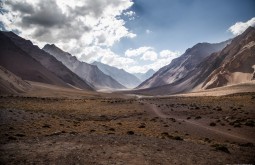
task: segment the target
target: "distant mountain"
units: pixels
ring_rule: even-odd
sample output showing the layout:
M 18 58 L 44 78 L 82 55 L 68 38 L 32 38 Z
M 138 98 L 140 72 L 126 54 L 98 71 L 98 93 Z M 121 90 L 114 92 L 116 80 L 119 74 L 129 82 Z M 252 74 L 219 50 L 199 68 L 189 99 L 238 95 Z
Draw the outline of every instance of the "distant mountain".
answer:
M 142 83 L 138 87 L 138 89 L 149 88 L 170 84 L 174 82 L 179 80 L 184 77 L 188 74 L 190 70 L 192 70 L 203 60 L 211 54 L 215 52 L 217 52 L 223 49 L 226 45 L 230 43 L 230 40 L 223 42 L 214 44 L 206 43 L 201 43 L 197 44 L 191 48 L 187 49 L 185 53 L 179 57 L 175 59 L 168 65 L 162 68 L 158 71 L 151 77 Z
M 43 50 L 47 52 L 53 56 L 58 60 L 60 61 L 72 71 L 82 78 L 84 80 L 88 82 L 93 85 L 96 89 L 124 89 L 125 87 L 118 82 L 110 76 L 109 76 L 105 74 L 100 70 L 99 70 L 97 66 L 88 64 L 89 63 L 82 62 L 78 60 L 75 56 L 73 56 L 67 52 L 65 52 L 53 44 L 51 45 L 48 44 L 44 46 Z
M 142 81 L 142 82 L 146 80 L 152 76 L 155 72 L 153 69 L 149 69 L 146 73 L 134 73 L 134 75 Z
M 23 80 L 19 77 L 12 73 L 6 69 L 4 67 L 0 66 L 0 94 L 17 94 L 22 93 L 28 91 L 31 87 L 31 85 L 27 82 Z
M 222 51 L 218 52 L 212 54 L 206 58 L 193 69 L 188 72 L 185 76 L 178 80 L 170 84 L 152 88 L 146 89 L 137 90 L 136 93 L 143 94 L 161 95 L 170 94 L 189 92 L 204 89 L 208 89 L 241 83 L 250 81 L 255 80 L 255 75 L 254 71 L 255 67 L 255 28 L 249 27 L 244 33 L 234 38 L 230 44 L 225 47 Z
M 111 76 L 113 78 L 123 85 L 128 88 L 133 88 L 139 85 L 141 82 L 137 77 L 129 73 L 122 69 L 117 69 L 119 68 L 113 67 L 96 61 L 92 63 L 92 65 L 96 65 L 101 71 L 107 75 Z

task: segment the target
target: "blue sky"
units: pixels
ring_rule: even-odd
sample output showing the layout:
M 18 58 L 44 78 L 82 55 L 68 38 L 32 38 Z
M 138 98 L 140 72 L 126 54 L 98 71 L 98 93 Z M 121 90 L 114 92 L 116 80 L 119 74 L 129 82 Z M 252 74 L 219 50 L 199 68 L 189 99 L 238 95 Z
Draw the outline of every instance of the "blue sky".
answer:
M 114 50 L 119 51 L 123 51 L 131 46 L 135 48 L 140 47 L 145 45 L 152 46 L 159 51 L 165 49 L 178 50 L 183 52 L 188 48 L 199 42 L 219 42 L 233 37 L 232 33 L 228 31 L 228 28 L 237 22 L 246 21 L 255 16 L 255 0 L 156 0 L 135 0 L 133 5 L 130 10 L 134 11 L 136 13 L 135 20 L 127 20 L 126 26 L 133 32 L 139 35 L 134 39 L 123 39 L 120 43 L 115 45 Z M 146 30 L 152 31 L 147 35 Z
M 9 1 L 5 0 L 0 0 L 2 3 L 0 17 L 0 29 L 4 30 L 13 31 L 41 47 L 48 43 L 53 43 L 65 51 L 69 52 L 82 61 L 90 63 L 97 61 L 120 68 L 132 73 L 141 72 L 145 72 L 151 68 L 157 70 L 171 62 L 171 60 L 181 55 L 187 49 L 200 42 L 207 42 L 214 43 L 223 41 L 232 38 L 241 33 L 249 26 L 255 26 L 255 0 L 67 0 L 13 0 Z

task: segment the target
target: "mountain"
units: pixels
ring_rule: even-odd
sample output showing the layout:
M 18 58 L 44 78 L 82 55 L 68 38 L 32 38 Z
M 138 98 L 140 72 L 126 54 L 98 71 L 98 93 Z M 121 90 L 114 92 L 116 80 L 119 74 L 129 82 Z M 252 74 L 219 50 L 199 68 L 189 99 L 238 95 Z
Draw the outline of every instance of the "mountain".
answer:
M 217 52 L 223 49 L 226 45 L 230 43 L 230 40 L 223 42 L 214 44 L 206 43 L 201 43 L 197 44 L 191 48 L 187 49 L 185 53 L 179 57 L 175 59 L 168 65 L 162 68 L 158 71 L 151 77 L 142 83 L 137 87 L 138 89 L 149 88 L 165 85 L 175 82 L 184 77 L 188 74 L 190 70 L 192 70 L 204 59 L 214 52 Z
M 129 73 L 122 69 L 117 69 L 119 68 L 113 67 L 96 61 L 91 64 L 97 66 L 101 71 L 107 75 L 111 76 L 113 78 L 123 85 L 128 88 L 133 88 L 139 85 L 141 82 L 137 77 Z
M 0 65 L 4 66 L 4 67 L 23 79 L 51 84 L 69 87 L 75 86 L 75 87 L 88 90 L 93 90 L 90 85 L 89 85 L 60 62 L 56 59 L 38 47 L 33 45 L 31 41 L 23 39 L 12 32 L 0 32 L 1 42 L 0 58 L 1 60 Z
M 88 64 L 89 63 L 82 62 L 78 60 L 75 56 L 73 56 L 67 52 L 65 52 L 53 44 L 52 45 L 46 44 L 43 48 L 43 50 L 47 52 L 53 56 L 58 60 L 83 79 L 91 84 L 97 89 L 124 89 L 125 87 L 115 80 L 112 77 L 105 74 L 100 70 L 99 70 L 97 66 Z
M 0 65 L 7 69 L 16 75 L 20 77 L 25 80 L 27 80 L 51 84 L 68 87 L 70 87 L 61 77 L 53 73 L 44 66 L 38 61 L 18 46 L 17 45 L 13 40 L 14 40 L 19 37 L 17 35 L 11 32 L 0 32 Z M 90 87 L 88 88 L 87 87 L 86 83 L 81 80 L 80 81 L 81 84 L 76 84 L 71 82 L 70 84 L 76 85 L 81 88 L 91 89 Z M 18 45 L 25 44 L 26 44 L 32 47 L 33 47 L 32 43 L 21 38 L 19 40 L 20 44 Z M 9 37 L 12 36 L 14 37 Z M 62 64 L 61 65 L 64 67 Z
M 193 69 L 188 72 L 185 76 L 170 84 L 152 88 L 148 89 L 144 89 L 136 91 L 136 93 L 159 95 L 181 93 L 194 91 L 204 89 L 208 89 L 241 83 L 250 81 L 255 80 L 255 75 L 254 71 L 255 65 L 255 28 L 250 27 L 242 34 L 234 38 L 229 45 L 228 45 L 222 50 L 218 52 L 212 54 L 206 58 Z
M 28 91 L 31 87 L 31 85 L 27 82 L 23 80 L 19 77 L 12 73 L 6 69 L 4 67 L 0 66 L 0 94 L 17 94 L 22 93 Z
M 255 28 L 253 27 L 249 27 L 244 33 L 234 39 L 231 44 L 227 47 L 221 52 L 217 54 L 214 55 L 215 60 L 212 60 L 216 63 L 217 60 L 223 58 L 222 62 L 220 64 L 210 75 L 205 81 L 202 86 L 203 89 L 208 89 L 218 87 L 246 82 L 250 81 L 255 79 Z
M 135 73 L 134 75 L 142 81 L 142 82 L 146 80 L 152 76 L 155 72 L 153 69 L 149 69 L 146 73 Z

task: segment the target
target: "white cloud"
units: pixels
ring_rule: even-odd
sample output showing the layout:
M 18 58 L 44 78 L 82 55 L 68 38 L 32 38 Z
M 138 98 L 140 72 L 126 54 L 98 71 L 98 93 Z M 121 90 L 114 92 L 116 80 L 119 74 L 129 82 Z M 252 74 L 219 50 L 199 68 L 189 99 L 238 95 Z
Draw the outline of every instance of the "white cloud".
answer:
M 130 57 L 134 57 L 143 55 L 144 53 L 148 51 L 153 50 L 153 48 L 151 47 L 139 47 L 141 48 L 134 49 L 130 49 L 126 50 L 125 55 L 125 56 Z
M 255 27 L 255 17 L 252 18 L 246 22 L 238 22 L 231 26 L 228 30 L 234 34 L 235 35 L 239 35 L 245 31 L 249 26 Z
M 118 68 L 122 68 L 130 72 L 145 72 L 150 69 L 158 70 L 160 68 L 170 63 L 173 58 L 177 56 L 178 52 L 174 52 L 166 50 L 160 52 L 156 52 L 153 47 L 144 46 L 137 49 L 128 49 L 125 53 L 124 57 L 118 55 L 111 51 L 111 47 L 123 38 L 133 38 L 137 35 L 133 33 L 125 26 L 125 21 L 120 16 L 125 16 L 130 19 L 134 19 L 136 13 L 132 11 L 128 11 L 133 4 L 133 0 L 46 0 L 11 0 L 6 2 L 3 6 L 8 12 L 0 15 L 0 21 L 7 30 L 12 30 L 19 31 L 21 36 L 32 41 L 41 47 L 48 43 L 53 43 L 57 45 L 65 51 L 69 52 L 77 57 L 81 60 L 87 62 L 99 61 Z M 148 28 L 145 33 L 152 33 Z
M 129 12 L 125 12 L 124 15 L 127 16 L 131 17 L 135 15 L 135 12 L 133 11 L 127 11 Z
M 164 50 L 163 49 L 160 53 L 160 57 L 165 58 L 172 58 L 170 57 L 174 58 L 178 57 L 181 53 L 178 51 Z
M 133 11 L 128 11 L 124 13 L 123 14 L 123 15 L 128 17 L 129 20 L 134 20 L 135 18 L 136 13 Z
M 131 73 L 144 73 L 148 71 L 150 69 L 152 69 L 156 71 L 166 65 L 170 64 L 172 60 L 180 56 L 181 54 L 179 51 L 163 50 L 158 53 L 156 52 L 155 51 L 153 47 L 139 47 L 141 48 L 133 49 L 128 49 L 125 53 L 126 56 L 132 58 L 140 56 L 142 57 L 139 59 L 145 60 L 147 63 L 144 65 L 133 65 L 124 69 Z
M 95 61 L 99 61 L 106 64 L 119 68 L 127 68 L 131 65 L 137 64 L 136 63 L 133 59 L 125 57 L 122 57 L 118 55 L 113 52 L 108 48 L 107 49 L 99 47 L 100 46 L 91 46 L 93 47 L 88 47 L 84 48 L 84 54 L 79 55 L 79 60 L 84 61 L 91 63 Z
M 19 31 L 21 36 L 27 39 L 29 39 L 36 43 L 41 47 L 46 43 L 54 43 L 58 45 L 66 51 L 73 53 L 73 55 L 79 56 L 84 53 L 84 47 L 97 46 L 106 48 L 106 49 L 112 46 L 123 38 L 133 38 L 137 35 L 125 27 L 125 21 L 119 17 L 122 14 L 133 5 L 132 0 L 67 0 L 13 0 L 4 2 L 3 8 L 9 11 L 9 12 L 0 15 L 0 21 L 7 30 L 12 30 Z M 129 14 L 133 15 L 134 13 L 130 11 Z
M 152 51 L 146 51 L 141 58 L 141 59 L 146 60 L 154 61 L 157 60 L 157 56 L 158 56 L 156 52 Z

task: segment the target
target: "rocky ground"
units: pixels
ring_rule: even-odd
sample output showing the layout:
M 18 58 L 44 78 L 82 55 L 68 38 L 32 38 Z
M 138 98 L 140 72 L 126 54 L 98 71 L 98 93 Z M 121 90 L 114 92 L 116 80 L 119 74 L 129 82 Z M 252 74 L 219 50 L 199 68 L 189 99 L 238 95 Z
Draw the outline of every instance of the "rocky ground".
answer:
M 71 98 L 49 97 L 1 96 L 0 101 L 0 164 L 220 164 L 255 163 L 255 131 L 254 127 L 255 121 L 255 93 L 248 93 L 214 97 L 207 96 L 201 97 L 177 97 L 148 97 L 144 98 L 128 97 L 111 97 L 111 93 L 106 96 L 95 96 Z

